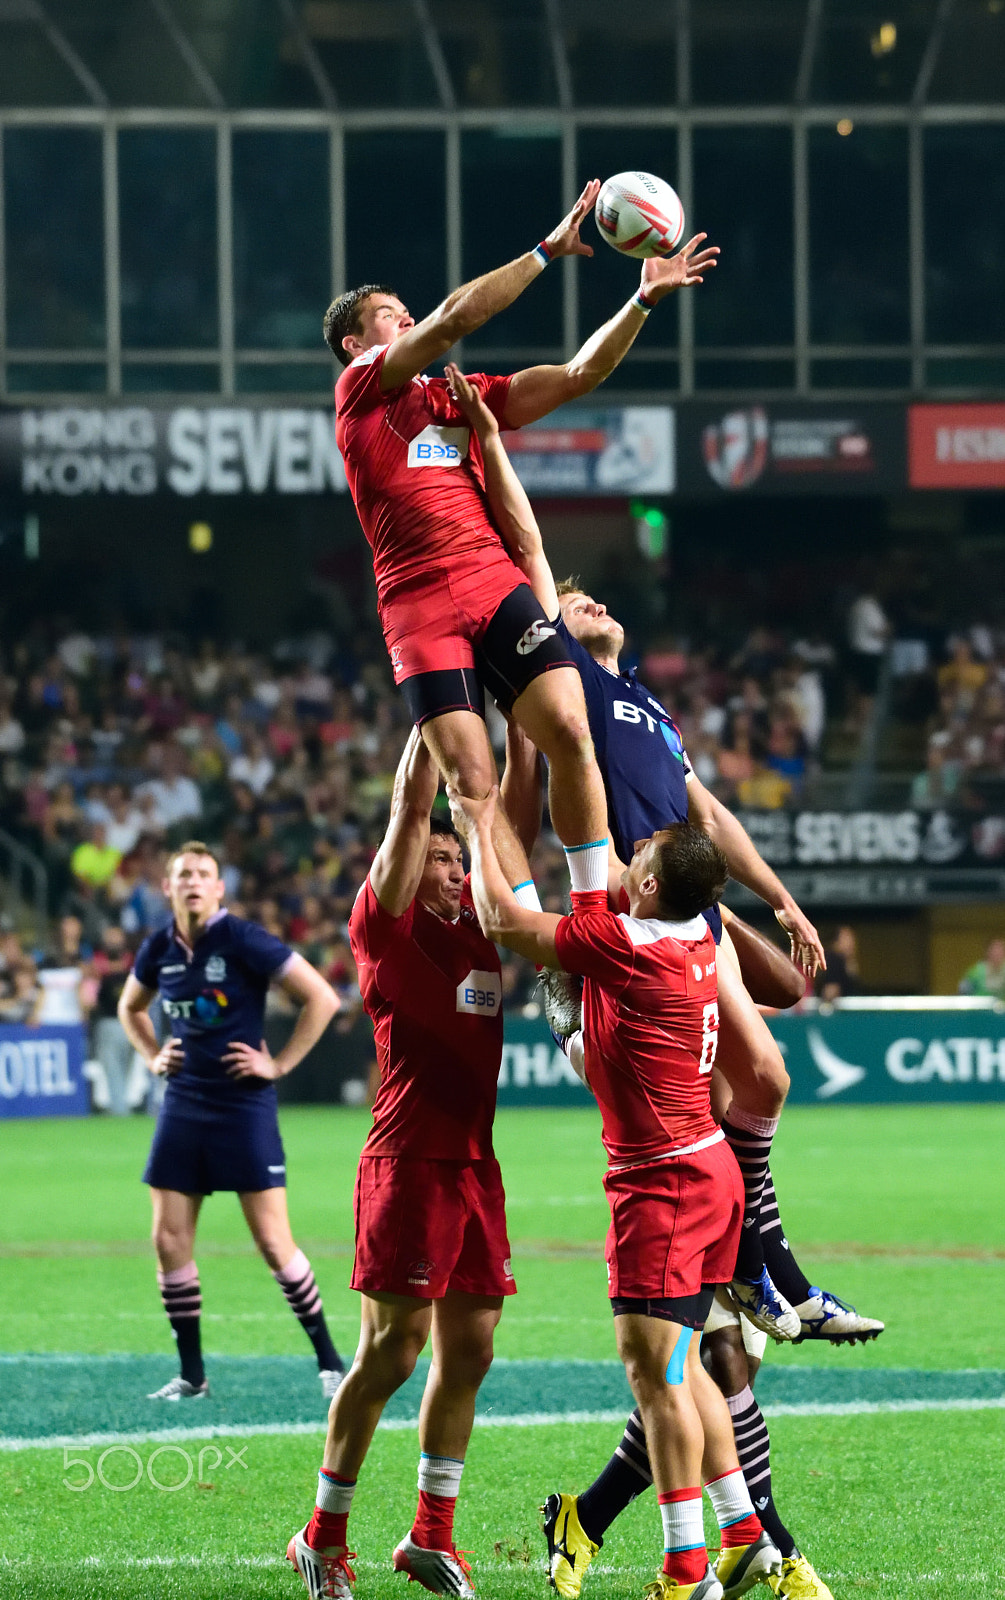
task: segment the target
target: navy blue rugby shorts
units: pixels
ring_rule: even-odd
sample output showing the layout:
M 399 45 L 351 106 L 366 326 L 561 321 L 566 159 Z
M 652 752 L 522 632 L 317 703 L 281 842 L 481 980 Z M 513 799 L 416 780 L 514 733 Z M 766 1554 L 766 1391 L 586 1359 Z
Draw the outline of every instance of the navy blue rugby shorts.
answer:
M 286 1186 L 285 1156 L 274 1105 L 267 1107 L 230 1106 L 216 1111 L 201 1107 L 197 1119 L 165 1102 L 160 1112 L 142 1181 L 150 1186 L 189 1194 L 208 1195 L 216 1191 L 253 1192 Z

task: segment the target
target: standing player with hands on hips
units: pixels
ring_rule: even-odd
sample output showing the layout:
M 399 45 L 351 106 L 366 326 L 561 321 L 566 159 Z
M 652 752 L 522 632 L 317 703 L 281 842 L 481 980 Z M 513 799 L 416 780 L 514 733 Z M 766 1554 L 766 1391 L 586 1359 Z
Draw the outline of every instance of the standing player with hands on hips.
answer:
M 192 1251 L 203 1198 L 219 1189 L 236 1192 L 252 1236 L 315 1349 L 323 1394 L 332 1397 L 345 1370 L 326 1325 L 321 1298 L 309 1261 L 293 1240 L 287 1212 L 285 1157 L 277 1123 L 276 1081 L 294 1069 L 320 1038 L 340 1004 L 333 990 L 306 960 L 260 926 L 223 910 L 224 887 L 213 852 L 201 840 L 184 843 L 170 858 L 164 887 L 173 915 L 171 923 L 150 935 L 141 946 L 119 1002 L 119 1018 L 132 1044 L 167 1085 L 143 1179 L 151 1189 L 154 1240 L 163 1305 L 177 1343 L 181 1372 L 148 1398 L 172 1402 L 209 1396 L 200 1345 L 201 1288 Z M 273 1058 L 263 1040 L 265 1000 L 273 981 L 301 1008 L 287 1045 Z M 149 1009 L 158 992 L 172 1032 L 159 1046 Z
M 727 1403 L 701 1365 L 698 1339 L 717 1286 L 731 1281 L 743 1212 L 743 1187 L 736 1161 L 711 1113 L 709 1086 L 718 1033 L 716 946 L 701 910 L 718 899 L 727 877 L 726 859 L 706 834 L 682 822 L 639 842 L 621 881 L 630 905 L 627 915 L 609 910 L 607 891 L 573 892 L 572 916 L 536 913 L 519 905 L 500 866 L 491 837 L 495 791 L 479 802 L 450 793 L 453 815 L 470 848 L 475 905 L 485 934 L 538 964 L 584 977 L 583 1076 L 598 1102 L 609 1165 L 604 1181 L 612 1217 L 605 1252 L 618 1349 L 641 1414 L 664 1525 L 664 1569 L 646 1592 L 656 1600 L 719 1600 L 781 1570 L 781 1556 L 755 1513 L 738 1461 Z M 712 1570 L 701 1522 L 703 1480 L 722 1531 L 722 1549 Z
M 579 887 L 606 882 L 606 802 L 592 749 L 581 682 L 545 613 L 505 546 L 488 508 L 480 448 L 444 379 L 425 377 L 425 368 L 516 300 L 556 257 L 593 254 L 578 235 L 601 187 L 590 181 L 570 212 L 537 247 L 456 290 L 419 323 L 387 284 L 367 284 L 343 294 L 327 309 L 324 338 L 345 369 L 336 383 L 336 435 L 356 509 L 373 553 L 380 617 L 394 674 L 423 738 L 447 781 L 464 794 L 484 795 L 498 777 L 484 721 L 483 692 L 486 688 L 549 759 L 550 813 Z M 507 377 L 475 376 L 470 380 L 505 427 L 518 428 L 595 389 L 626 355 L 656 303 L 679 287 L 699 283 L 719 252 L 699 234 L 675 256 L 645 261 L 639 291 L 565 363 L 533 367 Z M 521 851 L 502 807 L 496 810 L 496 842 L 509 851 Z M 518 884 L 525 904 L 540 907 L 525 857 Z

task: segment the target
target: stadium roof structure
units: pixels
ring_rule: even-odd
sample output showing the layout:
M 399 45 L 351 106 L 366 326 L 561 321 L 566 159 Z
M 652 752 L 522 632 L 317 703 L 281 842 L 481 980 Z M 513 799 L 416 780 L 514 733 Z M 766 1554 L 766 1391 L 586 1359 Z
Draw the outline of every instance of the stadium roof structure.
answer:
M 638 0 L 619 8 L 604 0 L 0 0 L 0 110 L 144 107 L 163 110 L 468 112 L 726 108 L 991 106 L 1005 99 L 1005 0 Z

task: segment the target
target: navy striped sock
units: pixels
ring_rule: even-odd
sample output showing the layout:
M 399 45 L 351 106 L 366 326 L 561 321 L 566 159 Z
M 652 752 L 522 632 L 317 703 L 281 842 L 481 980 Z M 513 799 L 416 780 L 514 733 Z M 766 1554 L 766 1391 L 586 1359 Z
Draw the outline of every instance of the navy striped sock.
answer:
M 594 1482 L 577 1500 L 577 1514 L 583 1530 L 591 1540 L 599 1544 L 604 1533 L 631 1501 L 653 1484 L 644 1430 L 640 1414 L 637 1407 L 628 1419 L 622 1440 L 608 1463 Z

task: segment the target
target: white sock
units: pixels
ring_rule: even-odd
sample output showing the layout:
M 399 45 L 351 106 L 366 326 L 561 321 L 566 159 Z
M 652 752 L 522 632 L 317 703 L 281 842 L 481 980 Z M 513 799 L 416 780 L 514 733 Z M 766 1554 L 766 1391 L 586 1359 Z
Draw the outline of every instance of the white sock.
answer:
M 513 887 L 513 894 L 522 908 L 539 912 L 543 909 L 533 880 L 528 880 Z
M 687 1498 L 659 1504 L 663 1526 L 665 1552 L 678 1553 L 703 1547 L 705 1543 L 702 1509 L 701 1490 L 697 1489 Z
M 564 847 L 570 874 L 572 890 L 581 893 L 606 890 L 608 885 L 608 859 L 607 842 L 606 838 L 572 847 Z
M 322 1469 L 319 1473 L 316 1506 L 320 1511 L 337 1514 L 349 1512 L 356 1486 L 355 1481 L 347 1482 L 330 1475 Z
M 443 1498 L 457 1498 L 464 1465 L 464 1460 L 431 1455 L 421 1452 L 418 1469 L 418 1490 Z
M 737 1468 L 706 1484 L 705 1487 L 720 1528 L 723 1529 L 753 1514 L 754 1509 L 742 1470 Z

